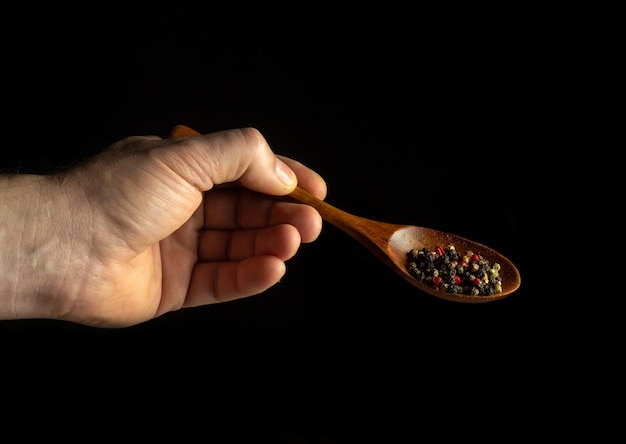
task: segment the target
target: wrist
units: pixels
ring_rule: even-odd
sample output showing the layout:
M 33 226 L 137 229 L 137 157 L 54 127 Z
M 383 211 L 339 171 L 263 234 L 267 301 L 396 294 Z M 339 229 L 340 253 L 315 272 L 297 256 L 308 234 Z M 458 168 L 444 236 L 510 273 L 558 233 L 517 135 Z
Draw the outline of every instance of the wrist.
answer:
M 0 319 L 60 318 L 65 309 L 66 289 L 64 284 L 70 257 L 68 251 L 72 250 L 66 234 L 70 232 L 69 221 L 61 219 L 68 213 L 66 200 L 58 190 L 58 183 L 52 175 L 0 175 L 0 280 L 3 284 L 0 296 Z

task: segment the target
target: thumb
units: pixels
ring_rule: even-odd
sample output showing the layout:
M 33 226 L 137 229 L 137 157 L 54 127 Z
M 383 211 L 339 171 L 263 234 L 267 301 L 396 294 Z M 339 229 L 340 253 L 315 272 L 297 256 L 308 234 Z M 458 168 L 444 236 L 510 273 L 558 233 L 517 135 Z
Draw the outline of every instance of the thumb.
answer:
M 222 131 L 203 135 L 188 127 L 178 124 L 170 133 L 169 137 L 177 139 L 178 148 L 174 150 L 177 161 L 171 162 L 171 167 L 187 180 L 201 190 L 207 190 L 218 184 L 237 181 L 242 185 L 252 190 L 272 195 L 284 195 L 290 193 L 297 186 L 297 177 L 291 168 L 276 156 L 265 139 L 259 131 L 253 128 L 245 128 Z

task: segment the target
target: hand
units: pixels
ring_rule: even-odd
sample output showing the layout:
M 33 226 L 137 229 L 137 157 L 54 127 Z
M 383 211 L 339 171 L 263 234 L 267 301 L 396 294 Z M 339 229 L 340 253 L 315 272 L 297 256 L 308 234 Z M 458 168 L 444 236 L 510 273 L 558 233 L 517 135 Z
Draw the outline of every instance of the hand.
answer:
M 0 256 L 0 277 L 11 291 L 0 298 L 0 319 L 41 318 L 61 319 L 92 326 L 119 327 L 140 323 L 174 310 L 242 298 L 263 292 L 278 282 L 286 272 L 285 262 L 295 254 L 301 243 L 313 242 L 321 232 L 322 218 L 312 207 L 270 197 L 288 194 L 298 184 L 321 199 L 326 196 L 326 184 L 319 175 L 296 161 L 274 154 L 261 134 L 254 129 L 247 128 L 185 138 L 167 139 L 151 136 L 132 137 L 119 141 L 86 163 L 54 176 L 0 176 L 1 215 L 3 251 L 10 247 L 19 254 Z M 9 239 L 19 239 L 18 245 L 6 245 Z

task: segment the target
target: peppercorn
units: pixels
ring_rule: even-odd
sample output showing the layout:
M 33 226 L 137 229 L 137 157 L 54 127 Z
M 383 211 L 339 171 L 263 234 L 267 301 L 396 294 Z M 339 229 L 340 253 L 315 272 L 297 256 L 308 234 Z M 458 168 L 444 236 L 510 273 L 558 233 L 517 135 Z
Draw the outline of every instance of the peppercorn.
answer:
M 496 263 L 492 265 L 478 253 L 470 251 L 458 252 L 453 244 L 445 247 L 441 246 L 426 247 L 419 249 L 412 249 L 407 252 L 407 269 L 411 276 L 435 289 L 455 294 L 465 294 L 475 296 L 481 295 L 488 296 L 502 291 L 502 284 L 499 274 L 500 264 Z

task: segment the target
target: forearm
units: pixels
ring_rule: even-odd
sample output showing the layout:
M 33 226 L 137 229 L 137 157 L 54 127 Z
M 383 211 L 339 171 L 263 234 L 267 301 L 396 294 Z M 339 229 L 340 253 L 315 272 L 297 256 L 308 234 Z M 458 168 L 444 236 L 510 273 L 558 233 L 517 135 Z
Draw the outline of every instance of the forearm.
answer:
M 60 220 L 67 206 L 56 191 L 55 180 L 47 176 L 46 175 L 0 175 L 0 319 L 51 318 L 58 318 L 65 309 L 63 306 L 67 268 L 69 261 L 67 238 L 63 233 L 68 230 L 67 221 Z

